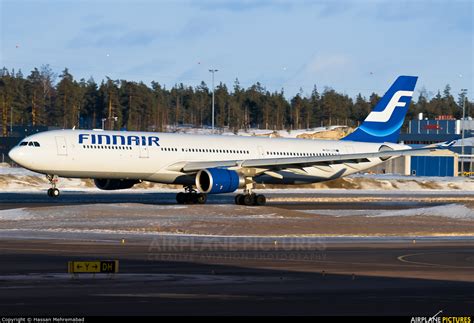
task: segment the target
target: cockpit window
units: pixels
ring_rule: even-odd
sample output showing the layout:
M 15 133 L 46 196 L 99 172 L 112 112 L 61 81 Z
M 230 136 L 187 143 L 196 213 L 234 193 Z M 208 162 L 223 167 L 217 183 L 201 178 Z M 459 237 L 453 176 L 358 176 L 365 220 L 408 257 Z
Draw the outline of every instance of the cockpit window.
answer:
M 21 146 L 27 146 L 36 147 L 40 147 L 40 143 L 38 142 L 22 142 L 18 145 Z

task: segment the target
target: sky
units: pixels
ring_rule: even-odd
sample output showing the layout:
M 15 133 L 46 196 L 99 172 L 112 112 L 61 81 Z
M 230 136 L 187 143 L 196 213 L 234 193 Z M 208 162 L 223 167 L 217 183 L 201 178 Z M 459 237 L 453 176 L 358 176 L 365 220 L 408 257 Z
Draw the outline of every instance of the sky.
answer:
M 98 83 L 106 77 L 149 83 L 154 80 L 169 88 L 178 83 L 196 87 L 202 80 L 211 86 L 211 69 L 219 69 L 215 74 L 215 83 L 223 82 L 232 89 L 236 77 L 243 88 L 259 82 L 269 91 L 284 91 L 287 98 L 301 91 L 303 95 L 309 95 L 316 84 L 319 91 L 329 87 L 353 97 L 360 93 L 367 97 L 373 92 L 383 94 L 398 75 L 419 75 L 417 90 L 425 89 L 433 96 L 449 83 L 455 96 L 463 89 L 468 89 L 468 98 L 474 98 L 474 0 L 413 0 L 409 1 L 343 0 L 263 0 L 259 1 L 241 0 L 177 0 L 173 1 L 147 0 L 60 0 L 0 0 L 0 65 L 15 70 L 21 69 L 26 77 L 34 67 L 49 64 L 58 75 L 66 66 L 76 79 L 93 77 Z

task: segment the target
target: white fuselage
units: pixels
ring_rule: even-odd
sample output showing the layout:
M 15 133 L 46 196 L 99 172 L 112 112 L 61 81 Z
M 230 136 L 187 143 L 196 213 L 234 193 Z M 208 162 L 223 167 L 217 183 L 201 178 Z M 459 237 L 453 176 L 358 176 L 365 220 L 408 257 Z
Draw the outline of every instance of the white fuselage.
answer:
M 195 135 L 163 133 L 90 130 L 58 130 L 36 134 L 24 139 L 23 142 L 37 142 L 40 146 L 16 146 L 10 154 L 24 167 L 36 172 L 64 177 L 110 179 L 132 179 L 163 183 L 186 184 L 194 184 L 194 176 L 180 171 L 180 166 L 191 161 L 216 161 L 315 156 L 322 156 L 357 153 L 369 153 L 378 152 L 381 146 L 388 146 L 395 150 L 406 149 L 408 146 L 390 143 L 368 143 L 348 141 L 268 138 L 215 135 Z M 256 182 L 273 183 L 307 183 L 324 181 L 344 176 L 367 169 L 383 162 L 380 158 L 369 158 L 367 162 L 314 166 L 302 168 L 288 168 L 277 171 L 283 178 L 265 175 L 255 177 Z

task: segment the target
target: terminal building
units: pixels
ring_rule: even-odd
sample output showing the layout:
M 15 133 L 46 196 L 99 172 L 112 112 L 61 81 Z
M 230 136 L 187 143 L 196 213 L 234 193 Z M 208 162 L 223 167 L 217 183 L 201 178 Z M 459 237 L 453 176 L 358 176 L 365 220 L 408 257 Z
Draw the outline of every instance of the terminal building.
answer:
M 406 131 L 401 133 L 400 141 L 408 145 L 416 147 L 423 146 L 443 142 L 448 142 L 462 139 L 462 132 L 464 128 L 464 138 L 474 137 L 474 120 L 470 119 L 464 121 L 455 119 L 451 116 L 440 116 L 433 120 L 423 119 L 423 117 L 420 113 L 419 120 L 410 120 Z M 465 154 L 472 154 L 472 145 L 465 145 Z M 461 155 L 461 146 L 457 147 L 453 150 L 455 151 Z

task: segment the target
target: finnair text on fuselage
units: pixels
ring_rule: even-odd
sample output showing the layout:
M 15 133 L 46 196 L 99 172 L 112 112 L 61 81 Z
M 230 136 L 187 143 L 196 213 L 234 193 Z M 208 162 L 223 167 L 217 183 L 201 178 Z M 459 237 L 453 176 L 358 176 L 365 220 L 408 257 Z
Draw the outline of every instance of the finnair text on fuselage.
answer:
M 131 146 L 159 146 L 159 137 L 155 136 L 148 136 L 124 135 L 94 134 L 86 133 L 82 133 L 78 135 L 78 144 L 103 145 L 117 145 L 122 146 L 126 145 Z

